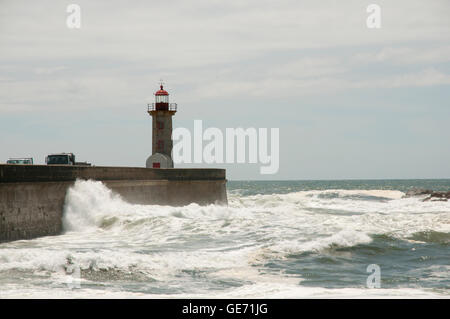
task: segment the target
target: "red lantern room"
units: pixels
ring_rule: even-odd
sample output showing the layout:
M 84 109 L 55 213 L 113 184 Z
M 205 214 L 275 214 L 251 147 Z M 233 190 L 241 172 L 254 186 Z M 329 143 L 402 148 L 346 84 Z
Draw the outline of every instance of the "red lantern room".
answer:
M 154 95 L 155 95 L 155 103 L 148 104 L 148 111 L 171 111 L 176 112 L 177 108 L 177 107 L 176 103 L 169 103 L 169 93 L 165 90 L 164 89 L 162 83 L 160 86 L 160 90 L 156 91 Z
M 155 102 L 158 103 L 169 103 L 169 93 L 163 89 L 163 85 L 160 85 L 160 90 L 158 90 L 155 94 Z

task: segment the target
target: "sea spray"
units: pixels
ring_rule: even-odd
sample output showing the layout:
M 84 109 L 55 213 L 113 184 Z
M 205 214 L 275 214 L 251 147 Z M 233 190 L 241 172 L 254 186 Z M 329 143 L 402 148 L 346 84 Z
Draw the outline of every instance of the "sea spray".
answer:
M 165 296 L 292 297 L 324 295 L 345 297 L 365 293 L 366 269 L 368 264 L 379 264 L 382 270 L 382 281 L 389 289 L 386 293 L 395 296 L 423 296 L 431 294 L 423 290 L 432 287 L 434 296 L 442 296 L 440 289 L 447 286 L 446 265 L 449 259 L 448 238 L 450 223 L 450 202 L 422 202 L 420 198 L 402 198 L 403 191 L 379 189 L 343 189 L 338 187 L 318 190 L 298 190 L 291 186 L 292 191 L 277 193 L 281 182 L 276 182 L 272 193 L 241 195 L 247 192 L 257 192 L 256 183 L 247 182 L 246 189 L 230 189 L 228 206 L 190 204 L 180 207 L 129 204 L 99 181 L 77 181 L 67 194 L 64 212 L 64 235 L 7 243 L 0 245 L 0 281 L 3 295 L 16 296 L 21 292 L 38 297 L 43 290 L 50 295 L 55 289 L 65 296 L 64 274 L 60 272 L 70 261 L 81 268 L 81 289 L 72 292 L 72 296 L 88 297 L 105 296 L 135 296 L 157 297 Z M 411 282 L 422 289 L 406 288 Z
M 114 193 L 101 182 L 97 181 L 91 181 L 77 180 L 74 185 L 68 191 L 66 196 L 63 217 L 63 227 L 64 231 L 83 231 L 98 227 L 105 216 L 119 212 L 128 205 L 122 201 L 119 195 Z

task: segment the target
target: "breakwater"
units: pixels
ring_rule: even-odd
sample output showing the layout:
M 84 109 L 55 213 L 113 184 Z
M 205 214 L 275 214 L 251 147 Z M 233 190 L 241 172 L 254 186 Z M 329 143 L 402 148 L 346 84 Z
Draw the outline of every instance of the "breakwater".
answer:
M 60 234 L 62 230 L 62 218 L 65 199 L 68 188 L 72 186 L 77 179 L 101 181 L 110 189 L 119 194 L 126 201 L 134 204 L 179 206 L 195 203 L 203 205 L 212 204 L 227 204 L 225 169 L 162 169 L 119 167 L 100 167 L 28 165 L 0 165 L 0 242 Z

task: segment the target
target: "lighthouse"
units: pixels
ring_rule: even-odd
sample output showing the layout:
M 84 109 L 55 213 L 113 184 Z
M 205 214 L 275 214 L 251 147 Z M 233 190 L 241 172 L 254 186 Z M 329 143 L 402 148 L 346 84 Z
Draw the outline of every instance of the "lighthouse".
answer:
M 173 168 L 172 151 L 173 146 L 172 135 L 172 116 L 177 112 L 177 103 L 169 103 L 169 94 L 163 87 L 161 82 L 160 89 L 155 94 L 155 103 L 148 103 L 148 113 L 152 118 L 152 155 L 146 160 L 146 168 Z

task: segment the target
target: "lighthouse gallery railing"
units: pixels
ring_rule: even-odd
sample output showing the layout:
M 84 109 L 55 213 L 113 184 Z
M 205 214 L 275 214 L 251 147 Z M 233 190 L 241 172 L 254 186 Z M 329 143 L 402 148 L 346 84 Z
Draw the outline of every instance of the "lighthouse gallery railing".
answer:
M 164 110 L 171 111 L 177 111 L 177 104 L 175 103 L 149 103 L 148 106 L 148 111 Z

